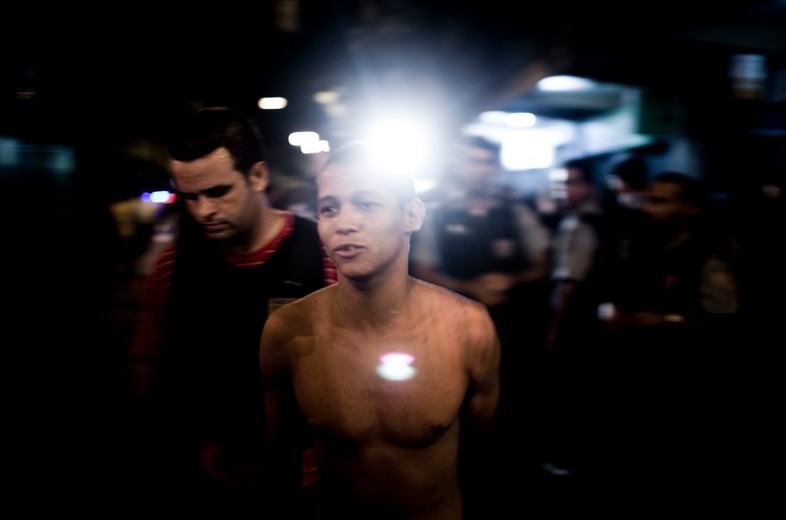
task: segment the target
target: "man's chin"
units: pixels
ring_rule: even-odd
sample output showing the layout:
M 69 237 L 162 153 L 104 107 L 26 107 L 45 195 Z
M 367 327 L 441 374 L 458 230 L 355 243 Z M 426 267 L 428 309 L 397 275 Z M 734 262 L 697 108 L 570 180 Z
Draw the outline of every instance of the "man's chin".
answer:
M 234 236 L 229 230 L 225 228 L 219 229 L 204 229 L 203 227 L 202 233 L 205 238 L 213 240 L 226 240 L 230 239 Z
M 345 279 L 355 282 L 359 283 L 363 283 L 371 279 L 371 274 L 366 271 L 356 270 L 352 269 L 348 269 L 344 267 L 341 273 Z

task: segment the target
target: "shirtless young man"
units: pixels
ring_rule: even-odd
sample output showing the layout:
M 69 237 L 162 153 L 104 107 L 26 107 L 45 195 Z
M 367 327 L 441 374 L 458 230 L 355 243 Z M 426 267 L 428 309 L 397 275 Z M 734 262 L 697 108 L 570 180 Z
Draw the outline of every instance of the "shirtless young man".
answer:
M 336 151 L 319 175 L 318 196 L 319 234 L 338 271 L 338 284 L 313 293 L 274 312 L 266 323 L 259 359 L 266 385 L 268 439 L 273 486 L 290 486 L 288 495 L 283 488 L 276 496 L 282 499 L 296 490 L 299 465 L 297 444 L 291 444 L 299 420 L 304 418 L 315 438 L 321 493 L 319 518 L 430 519 L 460 520 L 464 515 L 464 499 L 459 476 L 459 439 L 472 432 L 487 432 L 498 403 L 500 350 L 494 326 L 484 305 L 407 275 L 410 237 L 421 226 L 426 210 L 415 194 L 411 180 L 377 166 L 371 158 L 370 146 L 354 142 Z

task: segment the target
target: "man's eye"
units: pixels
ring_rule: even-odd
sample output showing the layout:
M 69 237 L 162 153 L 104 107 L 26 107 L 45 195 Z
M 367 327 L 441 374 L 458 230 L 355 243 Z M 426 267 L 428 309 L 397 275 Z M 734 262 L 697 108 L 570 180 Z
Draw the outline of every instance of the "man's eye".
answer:
M 319 217 L 324 217 L 333 215 L 337 212 L 337 208 L 334 206 L 323 206 L 318 208 L 317 215 Z
M 204 191 L 204 195 L 209 198 L 220 198 L 224 196 L 229 192 L 231 188 L 227 186 L 221 186 L 217 187 Z

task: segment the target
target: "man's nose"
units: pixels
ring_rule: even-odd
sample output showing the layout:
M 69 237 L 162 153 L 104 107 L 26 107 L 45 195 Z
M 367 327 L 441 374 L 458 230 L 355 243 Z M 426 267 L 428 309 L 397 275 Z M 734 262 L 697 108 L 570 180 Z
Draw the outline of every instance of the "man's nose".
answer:
M 209 216 L 215 212 L 215 204 L 209 197 L 200 196 L 192 201 L 192 209 L 195 215 L 202 217 Z
M 348 209 L 342 209 L 337 218 L 337 231 L 340 233 L 349 233 L 357 230 L 360 226 L 362 221 L 362 217 L 359 212 Z

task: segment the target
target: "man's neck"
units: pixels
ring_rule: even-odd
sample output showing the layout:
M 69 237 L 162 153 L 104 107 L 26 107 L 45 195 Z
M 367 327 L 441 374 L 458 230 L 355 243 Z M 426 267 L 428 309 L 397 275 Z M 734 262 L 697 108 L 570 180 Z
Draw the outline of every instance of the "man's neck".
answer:
M 264 207 L 260 212 L 257 225 L 248 231 L 248 233 L 237 237 L 237 240 L 227 241 L 221 245 L 224 251 L 232 255 L 239 256 L 251 254 L 261 250 L 271 242 L 282 230 L 286 221 L 286 212 L 269 207 Z
M 384 281 L 362 282 L 340 278 L 336 293 L 335 309 L 337 314 L 337 322 L 348 320 L 352 328 L 363 328 L 367 327 L 377 329 L 381 326 L 390 325 L 408 308 L 411 291 L 415 283 L 410 276 L 397 277 Z

